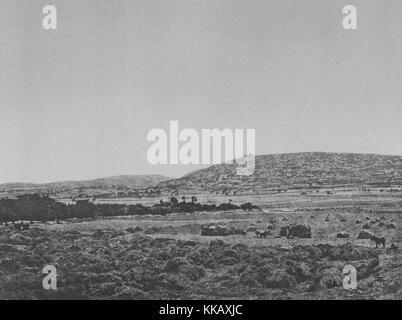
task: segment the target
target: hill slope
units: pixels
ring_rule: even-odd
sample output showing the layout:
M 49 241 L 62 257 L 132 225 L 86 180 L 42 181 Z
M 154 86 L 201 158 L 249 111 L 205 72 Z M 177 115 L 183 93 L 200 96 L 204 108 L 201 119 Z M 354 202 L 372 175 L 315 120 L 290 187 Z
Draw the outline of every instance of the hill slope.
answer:
M 156 186 L 165 192 L 184 192 L 188 193 L 201 192 L 207 192 L 221 194 L 257 193 L 277 189 L 317 188 L 347 186 L 351 185 L 373 187 L 397 187 L 402 186 L 402 157 L 370 154 L 327 153 L 321 152 L 314 152 L 310 153 L 300 153 L 265 155 L 256 156 L 256 168 L 254 174 L 250 176 L 236 176 L 236 164 L 220 164 L 193 172 L 181 178 L 161 182 Z

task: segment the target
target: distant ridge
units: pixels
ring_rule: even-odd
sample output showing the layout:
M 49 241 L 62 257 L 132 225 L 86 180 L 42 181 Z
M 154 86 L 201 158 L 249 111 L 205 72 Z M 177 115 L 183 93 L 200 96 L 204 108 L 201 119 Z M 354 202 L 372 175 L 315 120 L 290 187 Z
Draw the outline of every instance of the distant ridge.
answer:
M 170 178 L 160 175 L 154 175 L 122 175 L 107 177 L 100 178 L 88 180 L 76 181 L 63 181 L 37 184 L 33 183 L 10 183 L 0 184 L 0 187 L 4 189 L 31 188 L 39 188 L 43 189 L 50 188 L 72 188 L 90 188 L 103 187 L 108 188 L 114 186 L 126 186 L 130 188 L 146 188 L 151 187 L 157 184 L 162 181 L 170 179 Z
M 157 184 L 157 188 L 165 192 L 193 193 L 200 192 L 235 195 L 240 194 L 253 194 L 274 189 L 285 189 L 338 187 L 354 185 L 372 187 L 402 187 L 402 156 L 398 156 L 371 154 L 345 153 L 309 152 L 265 155 L 256 156 L 256 166 L 254 174 L 247 176 L 236 176 L 236 164 L 220 164 L 192 172 L 180 178 L 163 181 Z

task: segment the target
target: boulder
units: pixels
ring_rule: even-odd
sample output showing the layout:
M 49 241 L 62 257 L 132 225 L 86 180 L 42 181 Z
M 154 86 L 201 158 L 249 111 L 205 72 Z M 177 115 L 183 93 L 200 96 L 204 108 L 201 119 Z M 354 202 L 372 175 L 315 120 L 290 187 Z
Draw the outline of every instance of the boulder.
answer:
M 326 289 L 338 287 L 342 286 L 343 281 L 343 277 L 341 272 L 336 268 L 329 268 L 323 270 L 319 279 L 318 286 L 322 289 Z
M 238 260 L 236 258 L 227 256 L 224 256 L 220 258 L 219 257 L 218 262 L 221 264 L 225 265 L 230 266 L 234 265 L 238 263 Z
M 311 228 L 309 225 L 303 224 L 295 224 L 297 225 L 283 226 L 280 231 L 280 236 L 285 236 L 288 238 L 298 237 L 301 238 L 311 238 L 312 236 Z
M 16 234 L 13 234 L 9 237 L 7 242 L 10 243 L 20 245 L 25 245 L 29 244 L 32 239 L 29 237 L 19 233 L 14 233 Z
M 379 260 L 380 259 L 376 258 L 368 261 L 363 260 L 363 261 L 356 263 L 355 268 L 356 266 L 357 272 L 357 280 L 360 280 L 368 277 L 372 274 L 379 270 Z
M 134 228 L 130 227 L 126 229 L 127 232 L 132 233 L 141 232 L 143 229 L 141 227 L 137 226 Z
M 342 232 L 337 233 L 337 238 L 349 238 L 350 234 L 349 233 L 345 231 L 340 231 Z
M 328 258 L 332 261 L 352 261 L 377 258 L 378 254 L 377 250 L 373 248 L 369 248 L 365 247 L 355 246 L 350 243 L 345 244 L 336 246 L 326 245 L 318 245 L 324 257 Z
M 231 234 L 230 230 L 228 227 L 221 225 L 203 225 L 201 228 L 201 235 L 208 236 L 227 236 Z
M 312 274 L 309 267 L 307 263 L 303 262 L 297 262 L 289 261 L 288 264 L 287 273 L 293 276 L 297 281 L 298 282 L 303 282 L 311 278 Z
M 290 289 L 294 288 L 297 284 L 297 282 L 295 278 L 287 273 L 286 271 L 282 270 L 274 270 L 271 276 L 267 277 L 266 281 L 266 285 L 270 288 L 289 289 Z
M 209 244 L 209 250 L 214 250 L 219 249 L 225 246 L 225 245 L 224 241 L 220 240 L 211 240 Z
M 366 230 L 363 230 L 359 232 L 357 239 L 370 239 L 373 235 L 370 231 Z

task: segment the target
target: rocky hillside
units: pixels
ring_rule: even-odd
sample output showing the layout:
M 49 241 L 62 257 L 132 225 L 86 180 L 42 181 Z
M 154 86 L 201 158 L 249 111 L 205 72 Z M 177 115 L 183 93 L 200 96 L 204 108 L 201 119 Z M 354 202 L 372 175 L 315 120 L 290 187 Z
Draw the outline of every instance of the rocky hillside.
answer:
M 205 192 L 234 195 L 239 194 L 256 193 L 275 190 L 298 189 L 352 186 L 367 187 L 402 187 L 402 156 L 392 156 L 368 154 L 331 153 L 315 152 L 313 153 L 301 153 L 262 155 L 256 157 L 256 168 L 254 174 L 250 176 L 236 176 L 236 164 L 219 164 L 208 168 L 193 172 L 181 178 L 161 182 L 156 186 L 166 192 L 182 192 L 186 193 Z

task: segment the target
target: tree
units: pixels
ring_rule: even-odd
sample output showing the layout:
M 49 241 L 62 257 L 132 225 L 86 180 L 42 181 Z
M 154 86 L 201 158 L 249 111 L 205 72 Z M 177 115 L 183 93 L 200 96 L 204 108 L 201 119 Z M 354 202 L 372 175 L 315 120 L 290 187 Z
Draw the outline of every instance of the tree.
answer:
M 96 215 L 96 206 L 92 203 L 87 200 L 78 200 L 75 205 L 73 205 L 71 209 L 72 209 L 73 216 L 80 218 L 94 218 Z
M 171 207 L 172 205 L 173 207 L 178 205 L 178 201 L 176 197 L 171 197 L 170 200 Z
M 7 227 L 7 222 L 15 220 L 15 214 L 11 209 L 6 206 L 5 206 L 0 203 L 0 223 L 4 223 Z

